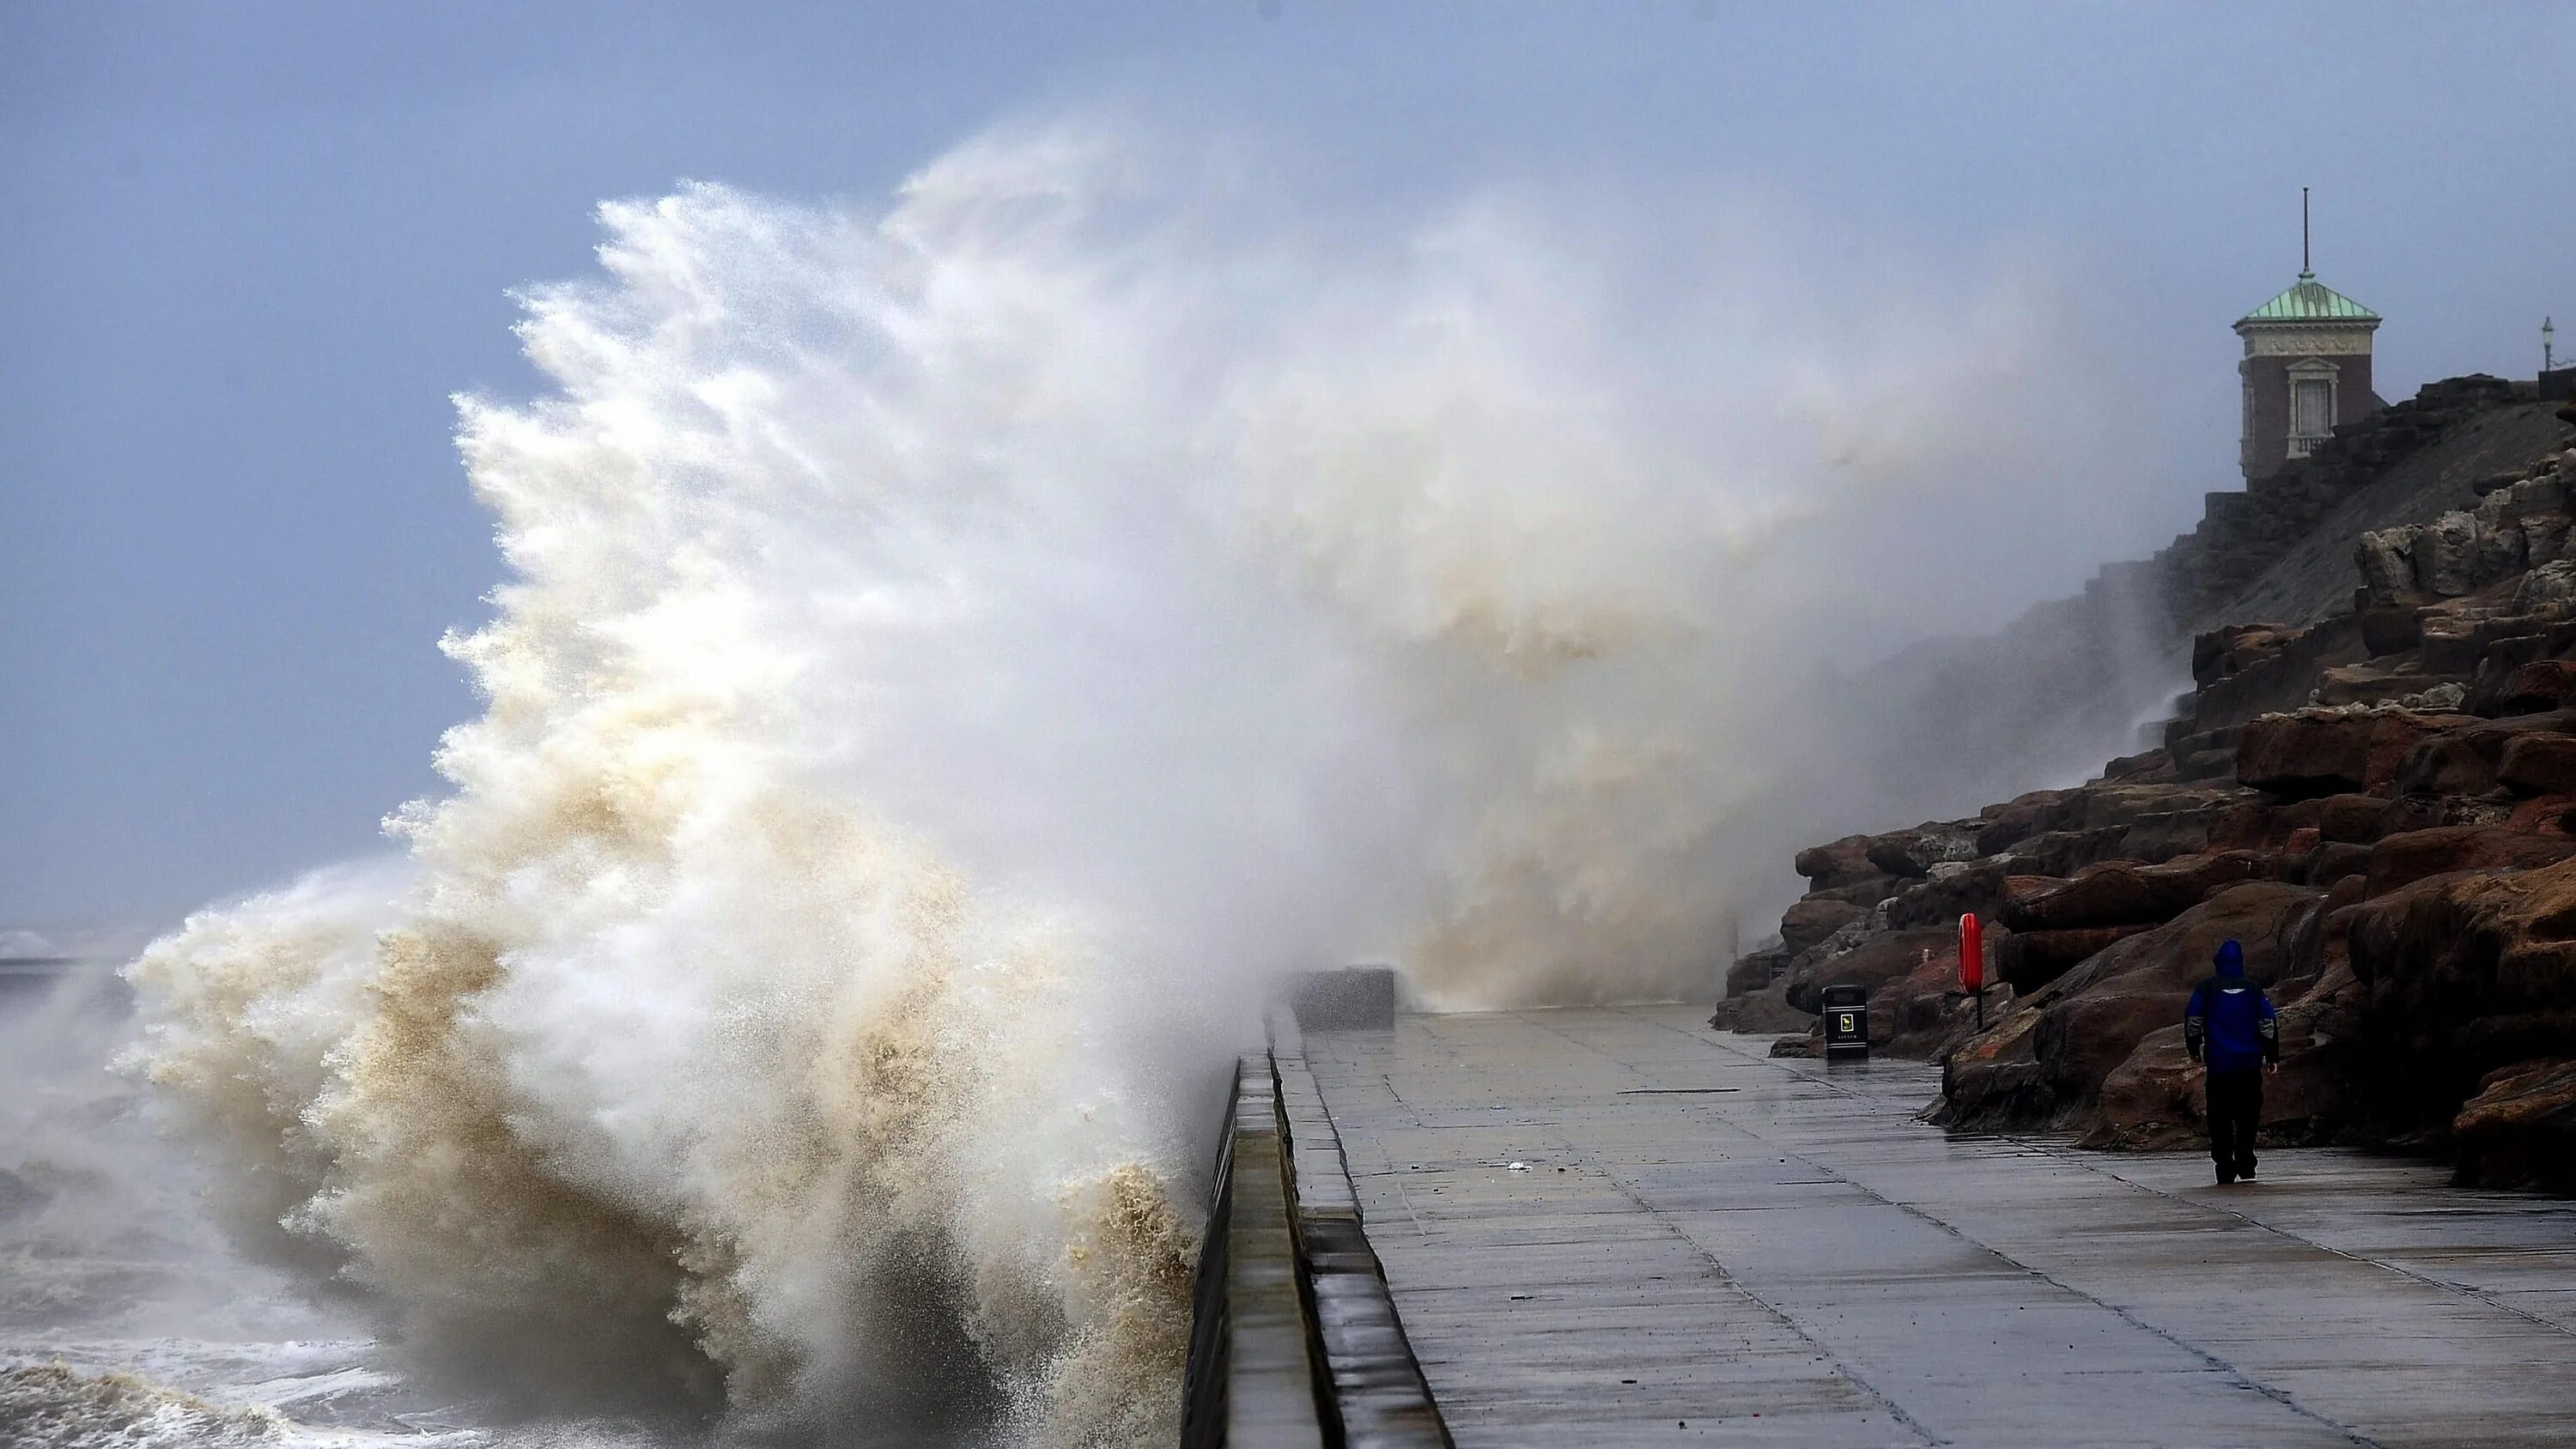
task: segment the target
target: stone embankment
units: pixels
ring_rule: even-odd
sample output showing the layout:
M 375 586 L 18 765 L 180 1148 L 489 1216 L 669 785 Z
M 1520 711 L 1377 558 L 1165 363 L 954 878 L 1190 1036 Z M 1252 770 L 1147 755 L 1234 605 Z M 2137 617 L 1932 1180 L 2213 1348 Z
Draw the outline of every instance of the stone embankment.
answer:
M 2464 424 L 2492 410 L 2512 406 L 2528 392 L 2503 378 L 2475 375 L 2428 384 L 2414 396 L 2348 424 L 2295 466 L 2236 491 L 2207 494 L 2203 521 L 2148 564 L 2163 574 L 2163 592 L 2175 623 L 2186 629 L 2204 626 L 2213 610 L 2223 610 L 2264 571 L 2317 530 L 2348 499 L 2378 482 L 2400 464 L 2456 433 Z
M 2261 619 L 2297 628 L 2353 610 L 2353 541 L 2361 533 L 2423 524 L 2479 506 L 2479 487 L 2559 443 L 2567 428 L 2527 385 L 2476 375 L 2429 384 L 2415 397 L 2348 425 L 2297 468 L 2240 492 L 2210 494 L 2200 523 L 2150 558 L 2107 565 L 2077 595 L 2037 606 L 1996 634 L 1980 639 L 1926 641 L 1854 677 L 1848 709 L 1888 725 L 1860 743 L 1849 765 L 1876 796 L 1906 814 L 2011 792 L 2036 769 L 2062 778 L 2101 759 L 2102 745 L 2159 711 L 2188 675 L 2194 636 L 2235 621 Z
M 1820 844 L 1795 858 L 1811 889 L 1782 919 L 1779 945 L 1738 961 L 1716 1021 L 1748 1031 L 1801 1031 L 1825 985 L 1852 981 L 1870 990 L 1877 1048 L 1945 1064 L 1940 1120 L 1961 1128 L 2069 1130 L 2096 1147 L 2162 1147 L 2197 1139 L 2203 1124 L 2178 1018 L 2219 942 L 2232 936 L 2281 1009 L 2284 1067 L 2266 1095 L 2265 1132 L 2279 1142 L 2397 1145 L 2450 1152 L 2463 1184 L 2576 1188 L 2576 453 L 2559 425 L 2552 450 L 2523 466 L 2477 479 L 2475 507 L 2362 535 L 2351 553 L 2360 575 L 2349 610 L 2306 624 L 2233 624 L 2199 634 L 2191 652 L 2192 683 L 2155 748 L 2111 763 L 2087 785 L 2029 793 L 1962 819 Z M 1955 922 L 1968 911 L 1985 920 L 1986 1029 L 1958 989 Z M 2245 582 L 2241 566 L 2204 574 L 2196 597 Z M 1821 1050 L 1811 1034 L 1784 1036 L 1777 1053 Z M 2243 545 L 2277 557 L 2278 539 Z

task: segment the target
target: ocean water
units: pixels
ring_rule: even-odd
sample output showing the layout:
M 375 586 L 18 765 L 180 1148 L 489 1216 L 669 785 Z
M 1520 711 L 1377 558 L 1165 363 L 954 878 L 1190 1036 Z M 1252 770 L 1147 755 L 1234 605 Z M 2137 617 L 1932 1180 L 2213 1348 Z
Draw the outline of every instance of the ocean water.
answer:
M 148 1089 L 108 1067 L 135 1027 L 130 995 L 107 961 L 0 976 L 0 1445 L 484 1445 L 523 1441 L 487 1427 L 508 1415 L 499 1405 L 414 1390 L 382 1344 L 363 1302 L 285 1264 L 252 1260 L 206 1213 L 207 1174 L 184 1145 L 168 1141 Z M 561 1443 L 636 1444 L 656 1442 L 646 1426 L 595 1419 L 531 1427 Z

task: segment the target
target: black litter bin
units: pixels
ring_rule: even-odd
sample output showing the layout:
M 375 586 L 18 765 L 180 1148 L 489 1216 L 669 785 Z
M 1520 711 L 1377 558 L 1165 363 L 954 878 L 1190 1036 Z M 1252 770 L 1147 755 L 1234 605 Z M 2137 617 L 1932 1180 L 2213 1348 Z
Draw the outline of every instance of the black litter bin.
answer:
M 1870 1045 L 1868 1012 L 1864 987 L 1854 984 L 1838 984 L 1824 988 L 1821 996 L 1822 1018 L 1827 1059 L 1867 1059 Z

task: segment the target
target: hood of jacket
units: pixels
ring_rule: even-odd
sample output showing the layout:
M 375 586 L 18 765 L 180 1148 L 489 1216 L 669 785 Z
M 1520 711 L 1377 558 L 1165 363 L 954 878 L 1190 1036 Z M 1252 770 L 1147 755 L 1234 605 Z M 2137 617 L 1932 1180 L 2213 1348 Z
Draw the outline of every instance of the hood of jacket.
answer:
M 2225 941 L 2218 949 L 2214 957 L 2215 974 L 2223 978 L 2243 977 L 2244 971 L 2244 958 L 2242 948 L 2238 941 L 2232 938 Z

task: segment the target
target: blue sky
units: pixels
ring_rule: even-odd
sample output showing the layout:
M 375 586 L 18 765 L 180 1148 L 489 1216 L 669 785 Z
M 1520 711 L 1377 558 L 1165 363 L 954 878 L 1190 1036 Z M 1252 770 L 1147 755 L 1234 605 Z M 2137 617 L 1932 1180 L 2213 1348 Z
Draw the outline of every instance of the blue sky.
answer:
M 2543 311 L 2576 338 L 2575 9 L 2551 5 L 2267 7 L 1316 3 L 884 6 L 15 4 L 0 13 L 0 641 L 0 927 L 161 926 L 194 903 L 377 848 L 380 815 L 433 786 L 430 746 L 475 704 L 435 639 L 479 620 L 499 567 L 453 454 L 451 392 L 527 393 L 508 289 L 589 270 L 596 202 L 702 178 L 791 197 L 874 198 L 941 150 L 997 121 L 1083 108 L 1235 139 L 1319 207 L 1396 206 L 1498 186 L 1576 201 L 1593 188 L 1761 196 L 1864 255 L 1919 255 L 1930 277 L 2041 254 L 2061 268 L 2160 443 L 2150 496 L 2112 500 L 2143 553 L 2194 519 L 2201 491 L 2233 485 L 2233 319 L 2295 271 L 2298 186 L 2318 189 L 2319 274 L 2382 312 L 2381 392 L 2480 368 L 2529 375 Z M 2031 588 L 2067 587 L 2092 560 L 2033 570 Z

